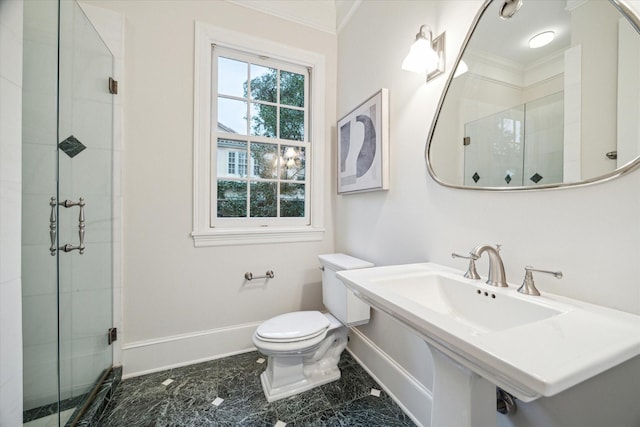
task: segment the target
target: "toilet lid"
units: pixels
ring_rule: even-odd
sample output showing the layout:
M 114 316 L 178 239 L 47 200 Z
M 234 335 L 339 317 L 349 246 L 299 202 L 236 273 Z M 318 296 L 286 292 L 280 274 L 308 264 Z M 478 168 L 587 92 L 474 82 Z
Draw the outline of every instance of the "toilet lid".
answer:
M 280 315 L 266 321 L 258 327 L 256 333 L 261 340 L 276 342 L 283 342 L 298 341 L 312 338 L 317 336 L 326 332 L 330 325 L 329 319 L 324 315 L 318 311 L 300 311 Z

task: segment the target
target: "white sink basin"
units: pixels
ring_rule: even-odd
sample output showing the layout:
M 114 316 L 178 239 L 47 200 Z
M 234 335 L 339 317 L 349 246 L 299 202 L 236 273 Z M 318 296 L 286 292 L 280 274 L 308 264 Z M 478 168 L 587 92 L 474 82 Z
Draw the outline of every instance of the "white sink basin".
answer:
M 397 296 L 406 298 L 407 302 L 421 306 L 443 316 L 443 321 L 451 320 L 459 327 L 468 328 L 468 332 L 478 334 L 499 331 L 541 320 L 564 313 L 567 309 L 540 304 L 531 299 L 526 299 L 513 294 L 502 293 L 493 288 L 477 286 L 480 282 L 466 279 L 457 272 L 453 273 L 445 271 L 430 271 L 419 267 L 415 271 L 388 277 L 374 278 L 369 281 L 380 288 L 391 290 Z
M 422 336 L 429 345 L 476 374 L 497 385 L 524 401 L 531 401 L 542 396 L 552 396 L 640 354 L 640 316 L 635 315 L 549 294 L 535 297 L 517 293 L 517 286 L 512 284 L 507 288 L 499 288 L 488 285 L 483 281 L 463 278 L 463 272 L 431 263 L 424 263 L 363 269 L 339 272 L 338 277 L 357 295 L 372 306 L 389 314 Z

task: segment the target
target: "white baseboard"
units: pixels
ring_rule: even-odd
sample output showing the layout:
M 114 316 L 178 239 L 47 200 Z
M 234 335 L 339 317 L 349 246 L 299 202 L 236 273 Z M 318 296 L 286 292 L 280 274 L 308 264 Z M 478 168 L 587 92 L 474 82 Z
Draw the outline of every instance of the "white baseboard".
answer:
M 350 328 L 348 349 L 353 356 L 363 367 L 382 387 L 418 426 L 430 427 L 432 398 L 431 392 L 393 359 L 356 328 Z
M 123 345 L 122 352 L 123 378 L 127 378 L 206 361 L 255 350 L 252 341 L 252 335 L 261 322 L 217 329 L 130 343 Z

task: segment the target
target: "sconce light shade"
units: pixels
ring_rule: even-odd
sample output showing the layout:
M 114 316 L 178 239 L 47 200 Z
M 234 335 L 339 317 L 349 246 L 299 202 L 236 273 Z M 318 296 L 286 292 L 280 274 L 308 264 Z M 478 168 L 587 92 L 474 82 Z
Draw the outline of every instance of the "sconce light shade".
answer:
M 416 38 L 403 62 L 401 67 L 403 70 L 418 73 L 427 73 L 429 80 L 444 71 L 444 33 L 433 39 L 431 29 L 427 25 L 422 25 L 416 35 Z
M 437 53 L 432 49 L 430 40 L 423 37 L 416 39 L 414 43 L 411 46 L 409 51 L 402 64 L 402 70 L 418 73 L 423 73 L 435 69 L 439 59 Z

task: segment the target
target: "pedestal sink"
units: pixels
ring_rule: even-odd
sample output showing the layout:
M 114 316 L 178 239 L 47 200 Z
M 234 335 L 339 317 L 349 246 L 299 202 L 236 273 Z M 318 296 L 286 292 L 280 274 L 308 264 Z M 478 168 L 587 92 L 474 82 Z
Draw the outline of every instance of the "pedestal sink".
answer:
M 640 354 L 640 316 L 549 294 L 536 297 L 519 294 L 515 285 L 498 289 L 481 281 L 463 278 L 463 272 L 433 263 L 420 263 L 337 272 L 338 277 L 358 296 L 373 307 L 387 313 L 421 336 L 431 348 L 434 361 L 434 377 L 431 427 L 474 427 L 495 426 L 495 385 L 499 386 L 522 401 L 529 402 L 543 396 L 552 396 Z

